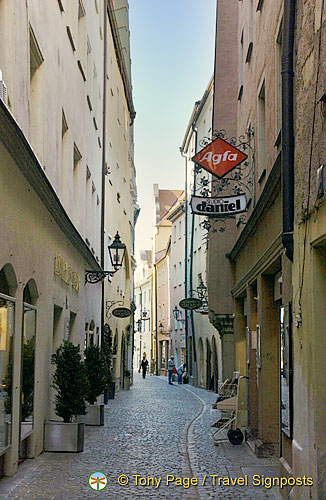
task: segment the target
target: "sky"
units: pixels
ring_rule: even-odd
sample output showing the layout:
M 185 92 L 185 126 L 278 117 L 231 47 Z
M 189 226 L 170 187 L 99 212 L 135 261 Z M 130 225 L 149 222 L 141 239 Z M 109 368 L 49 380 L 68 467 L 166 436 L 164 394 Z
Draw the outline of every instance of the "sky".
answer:
M 216 0 L 129 0 L 133 97 L 136 111 L 135 128 L 135 160 L 137 180 L 138 200 L 141 210 L 136 229 L 136 256 L 140 249 L 151 249 L 152 245 L 151 239 L 153 230 L 153 184 L 157 183 L 160 189 L 184 189 L 184 161 L 179 152 L 195 102 L 201 99 L 213 73 L 215 36 Z

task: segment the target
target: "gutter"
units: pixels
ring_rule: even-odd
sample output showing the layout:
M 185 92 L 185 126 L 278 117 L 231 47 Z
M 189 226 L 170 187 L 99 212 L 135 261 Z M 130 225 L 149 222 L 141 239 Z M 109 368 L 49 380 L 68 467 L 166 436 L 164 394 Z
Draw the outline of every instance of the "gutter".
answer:
M 293 248 L 294 212 L 294 101 L 293 97 L 294 77 L 293 65 L 294 53 L 294 42 L 295 20 L 296 0 L 284 0 L 283 38 L 282 43 L 282 182 L 283 204 L 283 222 L 282 243 L 286 250 L 287 257 L 293 262 Z

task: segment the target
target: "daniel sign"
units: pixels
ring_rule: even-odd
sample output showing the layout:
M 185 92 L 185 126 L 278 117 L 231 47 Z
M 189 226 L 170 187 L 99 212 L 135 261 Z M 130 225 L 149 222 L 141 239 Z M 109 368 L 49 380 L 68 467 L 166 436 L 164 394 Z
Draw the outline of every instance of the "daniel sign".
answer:
M 201 215 L 212 216 L 229 216 L 237 214 L 246 211 L 246 198 L 244 194 L 239 195 L 220 197 L 206 197 L 192 196 L 191 203 L 192 213 Z
M 208 145 L 191 159 L 193 161 L 217 177 L 222 178 L 234 168 L 247 159 L 247 155 L 240 150 L 221 138 L 218 138 Z

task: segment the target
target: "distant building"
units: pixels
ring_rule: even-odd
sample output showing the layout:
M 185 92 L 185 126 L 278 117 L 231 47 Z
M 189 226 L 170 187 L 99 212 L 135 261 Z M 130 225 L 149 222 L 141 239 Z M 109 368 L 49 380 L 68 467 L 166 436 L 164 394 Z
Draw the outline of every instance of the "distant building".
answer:
M 135 274 L 135 288 L 134 299 L 136 308 L 135 315 L 134 364 L 133 364 L 134 370 L 138 370 L 142 359 L 145 354 L 149 364 L 149 369 L 153 374 L 155 361 L 153 353 L 152 322 L 152 250 L 141 250 L 137 259 L 137 268 Z

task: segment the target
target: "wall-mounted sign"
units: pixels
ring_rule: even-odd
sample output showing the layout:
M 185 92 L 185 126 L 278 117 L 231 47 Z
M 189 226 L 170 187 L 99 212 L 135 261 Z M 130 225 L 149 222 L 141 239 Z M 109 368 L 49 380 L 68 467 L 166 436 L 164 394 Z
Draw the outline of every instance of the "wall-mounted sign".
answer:
M 61 256 L 57 254 L 54 261 L 54 273 L 59 276 L 62 280 L 73 288 L 79 293 L 80 287 L 80 278 L 78 274 L 72 270 L 72 268 L 68 264 Z
M 247 155 L 223 139 L 219 137 L 209 144 L 192 158 L 192 160 L 203 168 L 219 178 L 223 177 L 233 169 L 247 159 Z
M 202 306 L 202 302 L 200 299 L 191 297 L 190 298 L 186 298 L 182 300 L 179 302 L 179 306 L 184 309 L 190 310 L 194 310 L 199 308 Z
M 116 317 L 121 318 L 125 318 L 130 316 L 131 314 L 131 310 L 127 308 L 123 307 L 118 307 L 112 311 L 112 314 Z
M 191 203 L 192 213 L 201 215 L 210 216 L 232 216 L 232 215 L 244 212 L 246 209 L 246 198 L 244 194 L 239 194 L 241 195 L 236 195 L 220 197 L 206 197 L 192 196 Z

